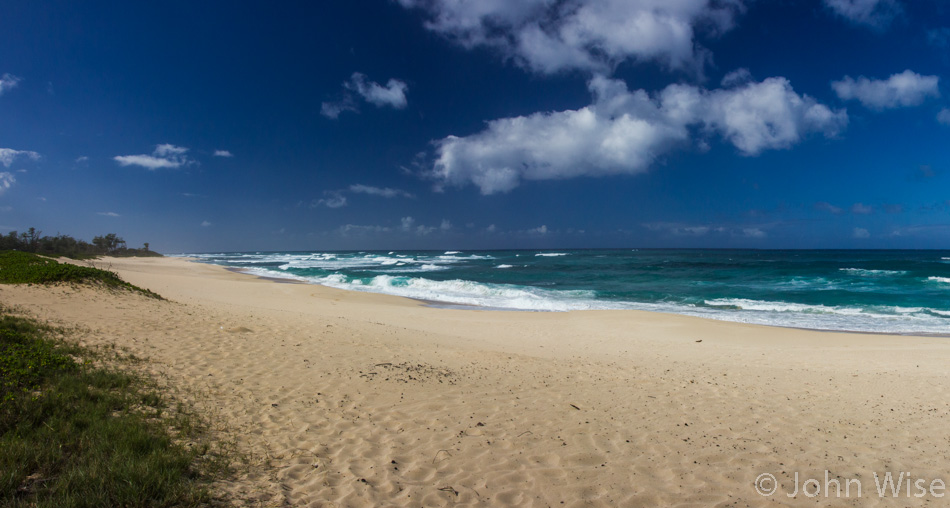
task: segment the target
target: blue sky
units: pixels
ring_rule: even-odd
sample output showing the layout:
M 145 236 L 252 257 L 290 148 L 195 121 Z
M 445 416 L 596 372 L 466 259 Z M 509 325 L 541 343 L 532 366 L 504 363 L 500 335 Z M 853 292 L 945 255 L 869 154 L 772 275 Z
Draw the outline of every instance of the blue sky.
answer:
M 11 0 L 0 8 L 0 230 L 29 228 L 84 238 L 115 231 L 133 246 L 146 242 L 163 253 L 239 250 L 610 247 L 950 248 L 950 88 L 950 7 L 938 0 L 565 0 L 367 0 L 267 4 L 260 2 L 35 2 Z

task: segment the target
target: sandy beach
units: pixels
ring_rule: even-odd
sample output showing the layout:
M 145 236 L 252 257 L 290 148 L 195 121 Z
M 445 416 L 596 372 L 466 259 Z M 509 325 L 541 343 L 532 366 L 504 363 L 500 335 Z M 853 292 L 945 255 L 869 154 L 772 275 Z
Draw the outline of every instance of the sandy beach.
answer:
M 94 264 L 118 272 L 125 280 L 163 295 L 167 301 L 82 287 L 0 286 L 1 304 L 60 325 L 78 326 L 77 336 L 86 344 L 114 344 L 148 360 L 143 368 L 166 380 L 187 401 L 209 416 L 252 462 L 240 482 L 220 486 L 266 506 L 937 506 L 946 502 L 939 483 L 950 481 L 950 380 L 950 338 L 820 332 L 766 327 L 639 311 L 511 312 L 433 308 L 415 300 L 301 284 L 282 284 L 212 266 L 173 258 L 107 258 Z M 904 482 L 895 496 L 877 492 L 887 473 Z

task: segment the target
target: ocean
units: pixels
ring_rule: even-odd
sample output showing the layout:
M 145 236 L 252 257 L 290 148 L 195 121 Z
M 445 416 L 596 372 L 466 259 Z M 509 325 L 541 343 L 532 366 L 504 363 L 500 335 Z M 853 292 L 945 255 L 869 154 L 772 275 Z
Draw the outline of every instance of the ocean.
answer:
M 343 289 L 390 294 L 423 300 L 446 306 L 460 305 L 526 311 L 559 311 L 601 309 L 634 309 L 689 315 L 728 321 L 827 330 L 896 333 L 950 334 L 950 251 L 696 250 L 613 249 L 597 250 L 278 252 L 187 254 L 204 262 L 233 267 L 258 276 L 285 278 Z

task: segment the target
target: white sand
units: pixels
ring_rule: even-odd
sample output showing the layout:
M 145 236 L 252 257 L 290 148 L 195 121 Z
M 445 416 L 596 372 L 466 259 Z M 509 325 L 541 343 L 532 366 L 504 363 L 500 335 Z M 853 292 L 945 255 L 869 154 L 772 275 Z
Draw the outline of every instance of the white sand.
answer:
M 950 378 L 950 339 L 817 332 L 746 325 L 635 311 L 532 313 L 435 309 L 411 300 L 302 284 L 280 284 L 181 259 L 134 258 L 97 261 L 132 283 L 158 292 L 170 302 L 91 289 L 0 286 L 0 302 L 57 323 L 86 326 L 85 343 L 114 343 L 150 360 L 149 368 L 193 396 L 191 402 L 229 428 L 228 435 L 256 460 L 248 478 L 224 488 L 256 495 L 267 505 L 318 506 L 943 506 L 949 501 L 929 496 L 878 498 L 873 474 L 909 472 L 915 479 L 950 481 Z M 823 480 L 825 471 L 842 482 L 842 497 L 788 497 L 795 476 Z M 771 498 L 758 495 L 753 484 L 761 473 L 775 474 L 781 486 Z M 846 479 L 862 481 L 862 496 L 843 497 Z

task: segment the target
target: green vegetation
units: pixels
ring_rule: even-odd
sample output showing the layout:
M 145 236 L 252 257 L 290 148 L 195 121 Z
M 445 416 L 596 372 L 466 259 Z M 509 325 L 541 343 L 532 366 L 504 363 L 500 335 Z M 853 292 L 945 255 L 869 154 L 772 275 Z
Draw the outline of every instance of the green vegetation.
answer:
M 0 251 L 0 283 L 15 284 L 27 283 L 32 284 L 42 284 L 59 282 L 76 283 L 84 283 L 102 286 L 113 289 L 126 289 L 136 291 L 155 298 L 162 298 L 149 290 L 140 288 L 122 280 L 116 273 L 95 268 L 62 263 L 30 253 L 15 251 Z
M 140 507 L 203 506 L 214 501 L 209 489 L 212 480 L 228 472 L 226 457 L 205 443 L 204 426 L 180 405 L 170 408 L 162 397 L 140 377 L 99 365 L 104 355 L 67 344 L 57 337 L 57 330 L 0 312 L 0 507 L 81 507 L 104 506 Z
M 78 259 L 85 259 L 105 255 L 125 257 L 130 256 L 162 256 L 159 253 L 149 250 L 149 243 L 145 243 L 143 249 L 127 248 L 125 240 L 112 233 L 106 235 L 94 237 L 91 243 L 65 235 L 58 235 L 53 237 L 42 236 L 42 232 L 30 227 L 26 232 L 20 233 L 13 231 L 4 236 L 0 234 L 0 250 L 15 250 L 40 254 L 50 256 L 63 256 Z

